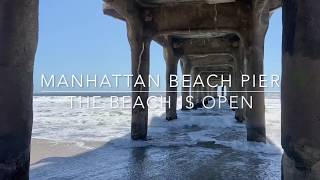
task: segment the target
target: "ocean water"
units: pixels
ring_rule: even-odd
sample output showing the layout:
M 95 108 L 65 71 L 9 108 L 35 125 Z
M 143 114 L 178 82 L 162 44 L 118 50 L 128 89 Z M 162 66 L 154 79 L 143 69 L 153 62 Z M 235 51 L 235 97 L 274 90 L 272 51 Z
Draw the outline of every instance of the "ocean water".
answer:
M 75 142 L 84 147 L 86 142 L 101 142 L 106 144 L 102 147 L 77 156 L 68 158 L 49 158 L 31 166 L 31 179 L 157 179 L 280 179 L 280 164 L 282 152 L 280 141 L 280 100 L 276 98 L 266 98 L 266 119 L 267 135 L 269 140 L 268 144 L 247 142 L 245 125 L 235 121 L 233 111 L 228 108 L 225 103 L 221 109 L 201 109 L 184 112 L 178 110 L 179 119 L 170 122 L 166 121 L 164 116 L 165 108 L 160 106 L 149 110 L 149 141 L 130 141 L 131 108 L 110 108 L 110 97 L 99 98 L 96 103 L 100 108 L 70 108 L 70 97 L 58 97 L 52 96 L 46 97 L 34 97 L 34 117 L 33 138 L 53 140 L 59 142 Z M 152 106 L 161 104 L 161 98 L 156 98 L 151 102 Z M 178 98 L 178 107 L 181 107 L 181 98 Z

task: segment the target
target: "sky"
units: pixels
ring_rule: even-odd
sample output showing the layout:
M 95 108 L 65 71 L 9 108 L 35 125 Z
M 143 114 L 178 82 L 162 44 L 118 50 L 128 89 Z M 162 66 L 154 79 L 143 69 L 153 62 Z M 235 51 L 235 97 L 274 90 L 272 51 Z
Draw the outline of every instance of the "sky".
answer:
M 52 0 L 42 0 L 40 3 L 40 24 L 38 48 L 35 61 L 34 82 L 34 88 L 36 93 L 44 90 L 41 86 L 41 74 L 48 76 L 53 74 L 59 77 L 63 74 L 67 76 L 73 74 L 79 75 L 84 74 L 96 75 L 103 74 L 131 74 L 131 64 L 130 49 L 127 37 L 125 23 L 121 21 L 108 16 L 103 15 L 102 8 L 102 1 L 96 0 L 70 0 L 59 2 Z M 281 75 L 281 50 L 282 30 L 281 9 L 278 9 L 273 15 L 270 21 L 269 29 L 266 36 L 265 47 L 265 74 L 269 75 L 274 74 Z M 151 44 L 150 63 L 150 73 L 155 76 L 159 74 L 162 82 L 165 76 L 165 65 L 162 47 L 154 42 Z M 164 83 L 162 83 L 162 90 L 164 87 Z M 122 88 L 126 87 L 123 84 Z M 178 72 L 181 73 L 180 68 Z

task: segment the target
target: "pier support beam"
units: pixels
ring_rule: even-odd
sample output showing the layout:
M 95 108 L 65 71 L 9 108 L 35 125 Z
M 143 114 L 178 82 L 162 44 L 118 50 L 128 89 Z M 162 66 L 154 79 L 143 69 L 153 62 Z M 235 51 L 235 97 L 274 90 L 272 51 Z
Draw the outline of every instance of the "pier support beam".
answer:
M 29 179 L 30 144 L 33 118 L 33 71 L 34 59 L 37 45 L 38 31 L 38 0 L 20 1 L 22 0 L 8 0 L 6 1 L 0 1 L 0 84 L 0 148 L 0 179 Z
M 247 113 L 246 118 L 247 116 L 247 140 L 250 141 L 264 142 L 266 141 L 265 118 L 265 106 L 264 93 L 263 90 L 265 89 L 258 86 L 255 86 L 254 88 L 253 81 L 251 80 L 247 87 L 248 95 L 248 97 L 252 96 L 252 108 L 247 108 L 246 113 Z M 254 74 L 256 82 L 258 82 L 259 75 L 263 75 L 263 57 L 262 50 L 260 49 L 261 51 L 258 52 L 254 50 L 253 49 L 254 53 L 249 56 L 252 56 L 249 61 L 248 74 L 252 78 Z M 262 48 L 263 50 L 263 47 L 255 47 L 257 48 Z
M 205 90 L 206 92 L 206 88 L 201 85 L 199 85 L 199 94 L 197 102 L 198 100 L 198 106 L 199 108 L 203 108 L 203 98 L 204 98 L 206 94 Z M 201 79 L 205 79 L 204 78 L 201 74 Z
M 224 88 L 224 95 L 228 100 L 230 95 L 230 94 L 229 90 L 230 92 L 230 87 L 225 85 Z
M 320 138 L 319 134 L 320 124 L 320 115 L 319 111 L 320 101 L 320 78 L 319 74 L 320 64 L 320 53 L 319 49 L 320 43 L 320 38 L 319 34 L 320 28 L 320 1 L 316 0 L 307 0 L 303 1 L 295 0 L 292 0 L 283 2 L 283 31 L 282 90 L 281 102 L 282 124 L 282 145 L 284 152 L 282 163 L 282 178 L 285 180 L 298 180 L 302 179 L 309 180 L 320 180 Z
M 241 123 L 245 121 L 245 107 L 242 107 L 242 97 L 246 97 L 246 93 L 244 92 L 245 90 L 241 85 L 241 77 L 240 79 L 241 75 L 240 70 L 238 70 L 237 74 L 236 83 L 235 81 L 236 85 L 236 89 L 237 93 L 236 93 L 238 97 L 237 102 L 238 109 L 235 112 L 235 120 L 236 118 L 237 122 L 239 122 Z
M 198 96 L 197 91 L 198 91 L 197 86 L 193 86 L 194 82 L 195 82 L 197 74 L 196 73 L 195 69 L 191 67 L 191 83 L 192 81 L 191 91 L 192 101 L 194 106 L 193 109 L 197 109 L 197 94 Z
M 202 100 L 201 102 L 202 98 L 202 94 L 203 88 L 201 85 L 197 85 L 196 88 L 196 107 L 198 108 L 202 108 Z
M 182 59 L 181 57 L 182 74 L 187 78 L 185 79 L 189 79 L 190 81 L 191 82 L 192 79 L 191 78 L 191 65 L 189 60 L 184 57 Z M 190 87 L 184 86 L 182 88 L 182 110 L 189 110 L 189 109 L 185 107 L 189 106 L 189 103 L 187 102 L 187 98 L 190 94 Z M 191 84 L 193 83 L 191 83 L 189 83 Z
M 212 96 L 215 98 L 219 97 L 218 96 L 218 88 L 216 87 L 215 86 L 212 90 Z
M 238 94 L 238 92 L 235 92 L 237 88 L 236 86 L 237 84 L 236 74 L 235 76 L 236 73 L 234 72 L 233 71 L 232 76 L 234 79 L 232 83 L 231 84 L 231 88 L 230 86 L 229 90 L 227 94 L 227 97 L 229 105 L 231 105 L 230 97 L 233 96 L 239 95 Z M 237 106 L 237 104 L 233 104 L 232 106 Z M 235 109 L 233 109 L 231 110 L 235 111 Z M 235 69 L 234 71 L 236 71 Z
M 201 101 L 199 101 L 201 94 L 200 90 L 201 92 L 201 87 L 197 85 L 196 87 L 195 85 L 194 99 L 195 109 L 200 108 L 201 108 Z
M 148 23 L 148 18 L 145 18 L 142 11 L 140 11 L 139 6 L 136 1 L 122 0 L 115 1 L 111 0 L 105 0 L 105 10 L 112 9 L 118 14 L 126 21 L 127 29 L 127 34 L 129 43 L 131 48 L 132 78 L 133 85 L 132 86 L 132 108 L 131 131 L 131 138 L 134 140 L 147 140 L 148 118 L 148 109 L 147 102 L 149 95 L 149 69 L 150 63 L 150 45 L 152 34 L 151 30 L 146 26 Z M 147 85 L 144 88 L 143 84 Z
M 201 99 L 202 105 L 207 105 L 208 103 L 208 99 L 204 99 L 205 97 L 209 95 L 209 86 L 207 86 L 203 87 L 202 99 L 201 97 L 202 101 Z
M 227 89 L 225 85 L 224 84 L 221 88 L 221 96 L 226 96 L 227 92 L 226 93 Z
M 237 93 L 238 97 L 237 102 L 238 109 L 236 109 L 235 114 L 235 118 L 237 121 L 237 122 L 241 123 L 245 121 L 246 120 L 245 117 L 245 108 L 247 107 L 242 107 L 242 97 L 245 97 L 245 93 L 241 92 L 239 92 Z M 244 91 L 243 89 L 239 89 L 240 91 Z
M 236 93 L 237 97 L 238 95 L 237 102 L 238 109 L 236 109 L 235 114 L 235 118 L 237 122 L 241 123 L 245 121 L 245 107 L 243 107 L 242 100 L 243 97 L 246 97 L 246 91 L 244 87 L 242 87 L 242 72 L 246 72 L 245 65 L 246 62 L 244 56 L 245 50 L 244 52 L 243 46 L 240 46 L 237 52 L 238 52 L 237 56 L 237 67 L 235 70 L 235 90 L 237 91 Z
M 127 26 L 128 32 L 128 37 L 131 48 L 132 70 L 133 77 L 132 80 L 133 83 L 137 82 L 141 82 L 142 79 L 145 84 L 149 84 L 150 54 L 150 45 L 151 39 L 143 35 L 144 29 L 138 26 L 137 27 L 138 23 L 133 22 L 129 22 Z M 132 111 L 131 138 L 134 140 L 147 140 L 148 118 L 148 111 L 147 100 L 149 96 L 149 87 L 147 86 L 144 87 L 142 84 L 137 84 L 136 86 L 132 85 Z
M 171 120 L 177 119 L 177 111 L 176 113 L 177 105 L 177 87 L 171 86 L 170 85 L 170 76 L 173 75 L 177 76 L 177 67 L 179 59 L 179 57 L 174 53 L 172 40 L 169 37 L 166 44 L 166 46 L 164 48 L 164 55 L 166 63 L 166 97 L 168 101 L 170 98 L 170 103 L 168 104 L 166 104 L 166 119 L 170 121 Z
M 259 75 L 263 75 L 264 45 L 264 41 L 266 32 L 268 28 L 269 22 L 269 16 L 268 1 L 264 1 L 254 0 L 253 5 L 252 22 L 253 22 L 250 35 L 248 36 L 248 40 L 246 44 L 247 55 L 248 61 L 247 68 L 248 72 L 246 73 L 252 78 L 247 85 L 248 97 L 252 96 L 253 102 L 252 109 L 248 108 L 246 109 L 247 117 L 247 140 L 250 141 L 262 142 L 266 142 L 265 117 L 265 110 L 264 89 L 258 85 L 254 85 L 253 81 L 253 77 L 255 74 L 255 82 L 259 82 Z

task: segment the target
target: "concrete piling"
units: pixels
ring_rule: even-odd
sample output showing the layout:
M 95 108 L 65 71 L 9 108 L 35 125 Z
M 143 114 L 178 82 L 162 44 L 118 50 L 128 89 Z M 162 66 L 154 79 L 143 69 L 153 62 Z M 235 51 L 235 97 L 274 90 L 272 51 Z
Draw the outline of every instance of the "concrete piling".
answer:
M 295 0 L 284 1 L 283 8 L 283 32 L 282 81 L 281 88 L 282 94 L 281 99 L 282 105 L 281 109 L 282 117 L 282 145 L 284 152 L 282 162 L 282 175 L 284 180 L 298 180 L 302 179 L 311 180 L 316 180 L 320 179 L 320 143 L 319 128 L 320 130 L 319 115 L 320 90 L 319 86 L 320 78 L 319 74 L 320 62 L 320 54 L 319 50 L 320 40 L 319 32 L 320 26 L 320 19 L 318 18 L 320 14 L 320 1 L 314 0 L 307 0 L 303 1 Z
M 38 34 L 38 8 L 39 4 L 38 0 L 20 1 L 22 0 L 12 0 L 8 1 L 0 1 L 0 81 L 2 85 L 0 87 L 0 150 L 0 179 L 29 179 L 30 144 L 33 120 L 33 68 L 35 55 L 37 46 Z

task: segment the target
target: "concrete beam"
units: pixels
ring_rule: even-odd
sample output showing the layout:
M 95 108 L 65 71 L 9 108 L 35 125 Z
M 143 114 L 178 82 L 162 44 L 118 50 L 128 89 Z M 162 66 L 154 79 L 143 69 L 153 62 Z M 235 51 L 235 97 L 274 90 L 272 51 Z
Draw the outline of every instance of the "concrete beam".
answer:
M 281 88 L 282 94 L 281 98 L 282 128 L 282 145 L 284 152 L 282 163 L 282 175 L 284 180 L 298 180 L 302 179 L 311 180 L 320 180 L 320 138 L 319 134 L 320 124 L 320 115 L 319 111 L 320 101 L 320 78 L 319 74 L 320 64 L 320 38 L 319 34 L 320 26 L 320 1 L 316 0 L 307 0 L 303 1 L 295 0 L 284 1 L 283 8 L 283 34 L 282 79 Z
M 269 1 L 265 0 L 253 0 L 252 3 L 253 8 L 252 11 L 252 17 L 250 30 L 247 33 L 245 44 L 247 62 L 246 67 L 246 71 L 245 73 L 251 77 L 255 75 L 257 83 L 259 75 L 263 74 L 264 48 L 264 42 L 266 33 L 268 28 L 270 15 L 269 10 Z M 262 142 L 266 142 L 265 117 L 265 107 L 264 92 L 264 88 L 258 86 L 254 87 L 253 84 L 253 80 L 246 84 L 247 95 L 252 97 L 253 107 L 246 109 L 247 140 L 250 141 Z
M 210 65 L 228 65 L 226 64 L 232 65 L 234 64 L 234 60 L 231 56 L 227 55 L 223 55 L 217 54 L 218 55 L 203 56 L 205 57 L 195 56 L 186 56 L 190 59 L 192 67 L 199 65 L 203 66 Z
M 192 4 L 213 4 L 228 3 L 232 3 L 237 1 L 235 0 L 136 0 L 141 6 L 146 7 L 155 7 L 163 5 L 169 6 L 183 4 L 187 4 L 185 3 Z M 269 6 L 270 10 L 273 10 L 282 6 L 281 0 L 268 0 L 270 1 L 270 5 Z M 264 1 L 266 0 L 262 0 L 260 1 Z
M 182 57 L 180 61 L 181 63 L 182 72 L 183 76 L 190 76 L 190 82 L 191 80 L 191 66 L 190 62 L 186 57 Z M 186 86 L 183 86 L 182 89 L 182 110 L 190 110 L 187 108 L 185 108 L 189 105 L 186 98 L 190 95 L 190 88 Z
M 175 38 L 175 51 L 182 54 L 186 55 L 195 54 L 202 54 L 202 55 L 214 53 L 227 53 L 236 56 L 239 54 L 239 49 L 241 44 L 240 39 L 237 35 L 231 34 L 230 34 L 220 37 L 216 37 L 212 38 L 208 37 L 204 38 L 191 38 L 187 39 L 179 38 Z
M 153 7 L 144 7 L 131 0 L 105 0 L 104 13 L 108 15 L 114 16 L 117 18 L 128 20 L 130 18 L 140 19 L 144 23 L 144 27 L 152 32 L 153 36 L 162 36 L 173 35 L 186 37 L 195 36 L 199 37 L 202 34 L 207 36 L 209 31 L 221 34 L 230 33 L 240 34 L 245 31 L 249 25 L 248 13 L 250 10 L 247 3 L 238 1 L 233 3 L 219 4 L 187 4 L 172 5 L 168 6 L 164 5 Z
M 137 82 L 137 80 L 142 78 L 145 84 L 149 83 L 150 60 L 150 45 L 151 39 L 144 37 L 144 31 L 141 27 L 134 25 L 128 24 L 128 37 L 129 43 L 131 47 L 131 53 L 132 73 L 133 77 L 132 78 L 132 82 Z M 144 87 L 141 83 L 137 85 L 132 87 L 132 109 L 131 132 L 131 138 L 134 140 L 147 140 L 148 118 L 148 111 L 147 100 L 149 96 L 149 87 L 147 86 Z M 135 104 L 141 104 L 142 102 L 143 106 L 139 105 L 135 106 Z
M 172 120 L 177 119 L 176 107 L 177 105 L 177 88 L 175 87 L 171 87 L 170 84 L 170 76 L 173 75 L 177 75 L 177 67 L 180 57 L 175 54 L 174 52 L 172 39 L 170 38 L 168 38 L 166 45 L 164 48 L 164 55 L 166 63 L 166 97 L 168 101 L 170 98 L 170 103 L 168 104 L 166 104 L 166 119 L 168 120 Z
M 9 0 L 5 1 L 0 1 L 0 84 L 0 136 L 0 179 L 29 179 L 30 146 L 33 118 L 33 67 L 38 37 L 38 8 L 39 4 L 38 0 L 30 0 L 26 1 L 16 0 Z

